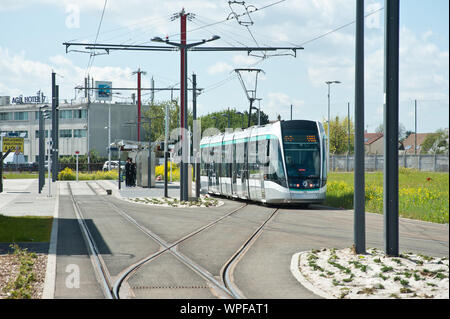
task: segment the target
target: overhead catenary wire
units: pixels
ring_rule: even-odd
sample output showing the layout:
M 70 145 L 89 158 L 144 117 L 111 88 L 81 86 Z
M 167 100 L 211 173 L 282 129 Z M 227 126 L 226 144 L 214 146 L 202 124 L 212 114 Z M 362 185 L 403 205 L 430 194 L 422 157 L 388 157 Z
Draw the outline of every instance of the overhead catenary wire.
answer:
M 97 32 L 94 44 L 95 43 L 97 43 L 98 38 L 102 23 L 106 7 L 107 3 L 108 0 L 105 0 L 103 8 L 102 13 L 97 31 Z M 85 78 L 87 74 L 88 74 L 93 62 L 95 57 L 95 54 L 92 49 L 91 52 L 89 59 L 88 65 L 85 74 Z

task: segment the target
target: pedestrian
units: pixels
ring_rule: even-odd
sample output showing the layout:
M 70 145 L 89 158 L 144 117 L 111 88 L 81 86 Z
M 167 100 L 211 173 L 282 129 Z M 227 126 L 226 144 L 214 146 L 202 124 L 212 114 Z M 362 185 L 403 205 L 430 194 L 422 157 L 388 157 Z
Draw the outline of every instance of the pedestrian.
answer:
M 131 186 L 135 187 L 136 185 L 136 164 L 132 162 L 132 160 L 130 157 L 131 171 Z
M 132 171 L 131 158 L 127 157 L 129 158 L 126 159 L 125 170 L 126 186 L 129 187 L 132 185 Z

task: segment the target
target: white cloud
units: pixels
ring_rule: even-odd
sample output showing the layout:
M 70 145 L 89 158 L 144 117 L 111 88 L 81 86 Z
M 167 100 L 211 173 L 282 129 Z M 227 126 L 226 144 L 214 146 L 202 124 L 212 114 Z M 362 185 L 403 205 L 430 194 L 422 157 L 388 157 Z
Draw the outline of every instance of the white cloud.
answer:
M 221 74 L 219 73 L 231 72 L 229 71 L 233 70 L 233 66 L 225 62 L 217 62 L 217 63 L 211 66 L 207 69 L 208 74 L 212 75 Z

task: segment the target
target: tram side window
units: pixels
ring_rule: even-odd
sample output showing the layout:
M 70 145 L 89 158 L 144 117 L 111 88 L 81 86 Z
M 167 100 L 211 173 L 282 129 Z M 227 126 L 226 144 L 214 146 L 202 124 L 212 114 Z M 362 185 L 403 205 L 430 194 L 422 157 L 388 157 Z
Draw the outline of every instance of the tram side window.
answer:
M 230 143 L 229 143 L 225 145 L 225 160 L 224 165 L 226 168 L 226 177 L 232 177 L 231 171 L 231 167 L 233 159 L 233 145 Z
M 242 177 L 242 173 L 244 169 L 245 157 L 244 158 L 245 150 L 245 145 L 243 142 L 239 142 L 235 144 L 235 148 L 236 164 L 235 169 L 237 178 L 241 178 Z
M 208 164 L 209 151 L 209 147 L 203 147 L 201 150 L 202 154 L 201 159 L 201 166 L 200 164 L 201 173 L 199 173 L 203 176 L 207 176 Z
M 248 168 L 250 177 L 254 177 L 252 176 L 257 173 L 257 166 L 258 168 L 257 161 L 257 141 L 250 141 L 248 145 L 249 146 L 248 155 L 248 163 L 249 167 Z
M 279 144 L 277 140 L 271 140 L 269 147 L 269 164 L 267 168 L 266 180 L 274 182 L 282 186 L 287 187 L 286 178 L 282 159 L 281 150 Z

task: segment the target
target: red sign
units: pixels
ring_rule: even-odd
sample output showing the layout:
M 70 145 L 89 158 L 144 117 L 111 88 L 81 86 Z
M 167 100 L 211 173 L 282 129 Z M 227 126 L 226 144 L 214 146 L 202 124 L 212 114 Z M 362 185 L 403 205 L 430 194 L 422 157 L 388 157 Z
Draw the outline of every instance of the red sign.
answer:
M 78 156 L 79 152 L 80 151 L 75 151 L 75 155 L 76 153 Z

